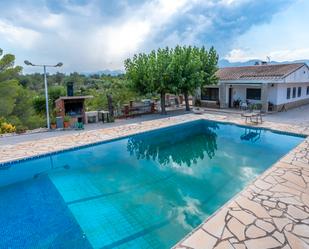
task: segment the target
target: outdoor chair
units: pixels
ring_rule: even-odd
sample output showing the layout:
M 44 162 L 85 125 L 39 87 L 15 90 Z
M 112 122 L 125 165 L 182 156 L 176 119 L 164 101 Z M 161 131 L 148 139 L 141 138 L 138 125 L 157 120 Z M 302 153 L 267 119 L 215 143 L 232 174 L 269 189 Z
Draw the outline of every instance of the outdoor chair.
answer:
M 245 102 L 241 102 L 240 107 L 241 110 L 247 110 L 248 108 L 248 104 Z

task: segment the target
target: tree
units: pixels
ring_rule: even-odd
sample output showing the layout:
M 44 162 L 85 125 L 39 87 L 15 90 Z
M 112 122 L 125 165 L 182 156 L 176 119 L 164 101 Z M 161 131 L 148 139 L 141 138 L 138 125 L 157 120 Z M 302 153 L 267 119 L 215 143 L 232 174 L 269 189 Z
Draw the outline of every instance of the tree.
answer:
M 174 51 L 172 58 L 172 65 L 174 81 L 177 87 L 177 91 L 180 93 L 183 93 L 185 99 L 186 109 L 188 111 L 190 111 L 189 100 L 189 94 L 193 94 L 196 90 L 196 89 L 202 85 L 204 76 L 204 72 L 202 69 L 202 62 L 200 56 L 200 52 L 198 48 L 189 46 L 189 47 L 184 46 L 184 47 L 177 46 Z
M 203 82 L 202 86 L 209 85 L 213 85 L 217 84 L 218 80 L 218 78 L 216 75 L 218 68 L 217 64 L 218 64 L 219 57 L 214 47 L 211 47 L 207 53 L 207 51 L 204 46 L 199 51 L 200 57 L 202 64 L 202 69 L 204 73 L 203 76 Z
M 55 99 L 56 101 L 59 97 L 64 96 L 66 95 L 66 91 L 64 87 L 62 86 L 53 86 L 49 87 L 48 93 L 49 97 L 49 103 L 52 108 L 56 107 L 55 106 Z M 45 109 L 45 105 L 44 103 L 44 107 Z
M 21 71 L 23 69 L 22 68 L 18 66 L 14 66 L 15 58 L 15 56 L 11 54 L 7 54 L 3 55 L 3 52 L 0 48 L 0 57 L 3 56 L 0 59 L 0 116 L 6 117 L 11 114 L 15 106 L 16 98 L 18 95 L 18 90 L 20 87 L 17 80 L 16 79 Z
M 165 103 L 165 94 L 169 92 L 174 92 L 175 88 L 173 84 L 173 72 L 171 66 L 171 62 L 172 58 L 173 50 L 170 50 L 168 47 L 164 49 L 159 49 L 156 51 L 152 51 L 149 56 L 149 68 L 148 66 L 150 85 L 153 87 L 152 92 L 156 92 L 156 93 L 160 94 L 161 110 L 161 114 L 166 114 Z
M 171 66 L 171 62 L 173 50 L 170 50 L 168 47 L 164 49 L 153 50 L 150 54 L 141 53 L 135 56 L 131 59 L 127 59 L 125 62 L 125 66 L 127 74 L 128 79 L 131 81 L 133 88 L 141 94 L 148 94 L 146 93 L 158 94 L 160 95 L 161 105 L 161 113 L 166 115 L 165 104 L 165 93 L 174 91 L 173 80 L 173 74 Z

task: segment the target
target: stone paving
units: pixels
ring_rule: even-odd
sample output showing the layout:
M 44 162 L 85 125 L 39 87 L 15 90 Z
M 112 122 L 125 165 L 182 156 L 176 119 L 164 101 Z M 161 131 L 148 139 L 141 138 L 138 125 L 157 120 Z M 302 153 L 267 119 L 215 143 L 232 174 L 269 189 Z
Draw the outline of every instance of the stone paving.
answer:
M 221 208 L 176 245 L 174 249 L 185 249 L 230 248 L 239 249 L 246 248 L 250 249 L 267 248 L 309 248 L 309 137 L 260 176 L 251 184 Z M 36 156 L 43 154 L 121 137 L 185 122 L 201 119 L 213 120 L 223 122 L 230 122 L 243 125 L 244 121 L 240 118 L 208 114 L 200 115 L 190 114 L 150 121 L 116 127 L 45 139 L 0 147 L 0 163 Z M 280 131 L 309 135 L 309 127 L 296 126 L 269 122 L 265 122 L 257 126 Z

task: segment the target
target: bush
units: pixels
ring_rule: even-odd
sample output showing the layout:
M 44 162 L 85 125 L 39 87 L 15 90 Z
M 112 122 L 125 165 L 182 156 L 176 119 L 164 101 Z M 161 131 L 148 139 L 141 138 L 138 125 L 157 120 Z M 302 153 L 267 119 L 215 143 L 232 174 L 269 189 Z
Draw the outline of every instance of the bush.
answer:
M 22 125 L 18 125 L 17 127 L 16 125 L 16 133 L 18 133 L 18 134 L 26 132 L 27 129 L 28 128 Z
M 6 133 L 12 133 L 16 131 L 16 127 L 9 123 L 5 122 L 4 122 L 1 124 L 0 131 L 1 134 Z
M 43 96 L 36 96 L 33 100 L 32 104 L 34 109 L 37 114 L 45 114 L 46 112 L 46 106 L 45 97 Z
M 34 129 L 41 127 L 46 127 L 46 120 L 45 116 L 39 115 L 32 115 L 32 116 L 28 118 L 28 119 L 25 123 L 24 122 L 22 126 L 23 128 Z
M 195 106 L 197 107 L 201 107 L 201 103 L 202 104 L 200 99 L 196 99 L 195 102 Z

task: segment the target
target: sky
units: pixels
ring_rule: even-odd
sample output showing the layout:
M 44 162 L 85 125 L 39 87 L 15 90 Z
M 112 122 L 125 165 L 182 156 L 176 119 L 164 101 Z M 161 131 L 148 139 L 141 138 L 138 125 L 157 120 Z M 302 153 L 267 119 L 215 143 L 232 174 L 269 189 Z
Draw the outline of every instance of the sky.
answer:
M 266 60 L 267 56 L 276 61 L 285 61 L 303 59 L 309 59 L 309 34 L 308 30 L 309 16 L 309 0 L 303 0 L 145 0 L 119 0 L 115 1 L 105 0 L 0 0 L 0 47 L 7 53 L 13 53 L 16 57 L 16 64 L 24 66 L 24 73 L 42 70 L 23 65 L 24 59 L 37 64 L 55 64 L 62 61 L 65 65 L 56 71 L 65 72 L 94 72 L 107 69 L 112 70 L 123 70 L 123 63 L 125 59 L 139 52 L 147 52 L 160 47 L 172 47 L 176 45 L 214 46 L 217 50 L 221 59 L 227 59 L 232 62 L 240 62 L 252 59 Z

